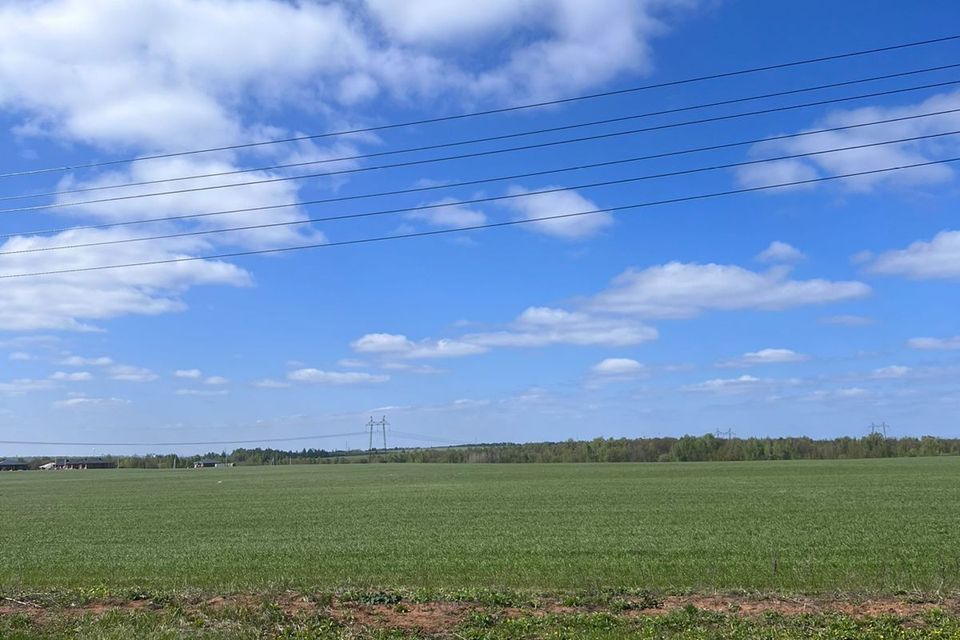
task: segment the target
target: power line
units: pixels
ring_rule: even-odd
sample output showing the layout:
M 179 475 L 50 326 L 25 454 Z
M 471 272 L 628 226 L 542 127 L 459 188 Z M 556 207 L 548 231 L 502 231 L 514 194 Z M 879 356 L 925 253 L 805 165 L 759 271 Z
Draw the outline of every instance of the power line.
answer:
M 217 177 L 335 163 L 448 148 L 504 140 L 628 121 L 645 118 L 779 97 L 927 73 L 960 67 L 960 63 L 949 64 L 796 89 L 763 94 L 629 115 L 485 137 L 399 149 L 289 163 L 267 165 L 258 167 L 157 179 L 126 182 L 34 193 L 0 196 L 0 201 L 9 201 L 103 191 Z
M 392 430 L 391 434 L 399 437 L 402 439 L 418 440 L 426 442 L 431 442 L 441 444 L 452 445 L 463 444 L 452 440 L 436 437 L 409 433 L 400 431 Z
M 364 193 L 351 195 L 259 206 L 180 215 L 55 228 L 39 229 L 0 234 L 0 238 L 5 238 L 35 234 L 60 233 L 70 231 L 101 229 L 199 218 L 231 214 L 262 211 L 388 196 L 402 195 L 532 177 L 582 170 L 677 156 L 762 143 L 767 143 L 814 135 L 906 121 L 960 112 L 960 108 L 937 111 L 840 126 L 765 137 L 626 158 L 538 171 L 396 190 Z M 338 216 L 315 221 L 343 219 Z
M 186 446 L 213 445 L 242 444 L 252 444 L 276 442 L 301 441 L 365 435 L 365 431 L 334 434 L 325 434 L 284 438 L 268 438 L 252 440 L 195 441 L 189 442 L 80 442 L 0 440 L 0 444 L 13 445 L 38 445 L 61 446 Z
M 191 446 L 245 444 L 256 444 L 276 442 L 302 441 L 366 435 L 367 431 L 301 436 L 285 438 L 270 438 L 251 440 L 189 441 L 191 442 L 82 442 L 48 441 L 0 440 L 0 444 L 9 445 L 81 446 L 96 446 L 100 447 L 111 446 L 121 447 L 136 446 L 150 447 L 157 446 Z M 426 435 L 403 432 L 391 432 L 402 439 L 449 444 L 459 444 L 453 441 Z
M 531 197 L 545 194 L 627 184 L 636 182 L 761 164 L 895 144 L 899 144 L 960 134 L 960 130 L 949 131 L 884 141 L 875 142 L 731 163 L 721 164 L 582 184 L 494 196 L 408 207 L 279 222 L 264 223 L 232 227 L 187 231 L 160 235 L 104 240 L 93 242 L 0 251 L 0 256 L 16 255 L 114 245 L 255 230 L 294 226 L 314 223 L 354 219 L 425 210 Z
M 505 113 L 626 94 L 699 82 L 733 77 L 818 63 L 944 43 L 960 39 L 960 34 L 934 38 L 792 61 L 687 78 L 571 97 L 437 117 L 317 134 L 312 134 L 269 140 L 128 158 L 19 171 L 0 174 L 0 178 L 68 171 L 83 168 L 91 168 L 158 159 L 223 151 L 229 151 L 263 146 L 373 132 Z
M 653 126 L 618 132 L 511 147 L 436 158 L 422 159 L 390 164 L 288 176 L 284 176 L 241 182 L 194 187 L 142 194 L 135 194 L 87 200 L 0 209 L 0 214 L 27 212 L 68 208 L 86 205 L 133 200 L 163 196 L 216 190 L 239 187 L 261 185 L 395 168 L 415 166 L 534 149 L 582 142 L 709 123 L 825 105 L 955 85 L 960 83 L 959 79 L 910 87 L 784 106 Z
M 960 161 L 960 157 L 949 158 L 884 168 L 775 184 L 709 193 L 579 212 L 445 229 L 407 233 L 287 247 L 241 251 L 201 256 L 192 256 L 110 265 L 103 265 L 24 273 L 0 274 L 0 279 L 7 279 L 80 273 L 127 268 L 162 265 L 207 260 L 234 258 L 257 255 L 274 254 L 312 249 L 367 244 L 378 242 L 442 235 L 536 223 L 545 221 L 571 218 L 602 213 L 614 212 L 749 193 L 891 172 Z

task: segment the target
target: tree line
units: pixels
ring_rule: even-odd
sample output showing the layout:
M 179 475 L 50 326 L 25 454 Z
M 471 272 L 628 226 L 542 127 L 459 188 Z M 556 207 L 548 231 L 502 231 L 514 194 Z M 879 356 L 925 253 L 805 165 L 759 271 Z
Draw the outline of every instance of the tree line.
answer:
M 402 463 L 470 463 L 661 462 L 809 460 L 915 457 L 960 455 L 960 438 L 919 437 L 886 438 L 876 433 L 860 438 L 845 437 L 817 440 L 805 437 L 763 438 L 723 438 L 712 435 L 653 438 L 601 438 L 585 441 L 522 443 L 494 443 L 460 446 L 362 451 L 331 451 L 320 449 L 304 449 L 297 451 L 255 448 L 191 456 L 153 454 L 132 456 L 105 456 L 121 468 L 179 468 L 192 466 L 197 460 L 208 459 L 246 465 L 296 464 Z M 38 457 L 25 460 L 33 469 L 51 459 Z

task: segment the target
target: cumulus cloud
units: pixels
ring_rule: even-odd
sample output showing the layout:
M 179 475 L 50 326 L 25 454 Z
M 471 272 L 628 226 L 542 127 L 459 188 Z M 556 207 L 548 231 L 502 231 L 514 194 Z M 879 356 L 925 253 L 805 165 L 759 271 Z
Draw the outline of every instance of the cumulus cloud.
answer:
M 900 276 L 918 280 L 941 279 L 960 279 L 960 231 L 942 231 L 929 241 L 916 241 L 905 249 L 886 252 L 874 257 L 867 267 L 869 272 L 878 274 Z
M 486 347 L 541 347 L 560 344 L 587 346 L 605 346 L 618 347 L 635 345 L 654 340 L 659 336 L 655 329 L 633 320 L 549 307 L 528 307 L 506 330 L 482 333 L 467 334 L 463 337 L 464 341 Z
M 159 377 L 154 373 L 150 369 L 128 365 L 115 365 L 108 369 L 110 376 L 113 380 L 133 382 L 149 382 L 157 379 Z
M 202 372 L 198 369 L 183 369 L 174 371 L 174 376 L 178 378 L 194 379 L 198 379 L 202 376 Z
M 809 179 L 829 175 L 845 174 L 925 162 L 947 155 L 955 155 L 959 148 L 955 137 L 944 137 L 905 143 L 870 147 L 744 167 L 736 172 L 742 185 L 750 187 Z M 952 113 L 898 122 L 761 143 L 752 148 L 751 155 L 758 158 L 814 152 L 919 136 L 960 128 L 960 114 Z M 802 131 L 845 126 L 954 109 L 960 106 L 960 90 L 937 95 L 911 105 L 892 107 L 872 106 L 849 110 L 836 110 Z M 947 165 L 932 165 L 924 167 L 846 179 L 841 182 L 849 190 L 868 191 L 883 185 L 924 185 L 941 183 L 953 179 L 954 170 Z
M 130 404 L 129 400 L 114 397 L 104 398 L 90 397 L 83 395 L 77 395 L 53 402 L 54 407 L 62 409 L 119 406 Z
M 426 339 L 415 341 L 402 334 L 378 333 L 367 334 L 351 343 L 354 350 L 387 358 L 423 358 L 473 355 L 497 347 L 542 347 L 564 344 L 570 345 L 619 347 L 635 345 L 657 339 L 658 331 L 637 318 L 690 318 L 710 310 L 780 310 L 800 306 L 843 301 L 868 296 L 871 288 L 860 282 L 790 279 L 788 269 L 782 267 L 759 273 L 734 265 L 673 263 L 640 270 L 629 269 L 614 279 L 607 289 L 579 303 L 581 309 L 575 310 L 551 307 L 529 307 L 503 329 L 470 333 L 451 339 Z M 784 350 L 771 349 L 745 355 L 743 363 L 799 361 L 807 356 Z
M 218 376 L 209 376 L 202 382 L 207 385 L 223 385 L 228 383 L 229 381 L 228 379 L 222 376 Z
M 365 335 L 351 343 L 353 349 L 361 353 L 377 354 L 410 359 L 459 357 L 481 353 L 487 351 L 486 347 L 464 341 L 445 339 L 426 339 L 415 342 L 403 335 L 382 333 L 374 333 Z
M 870 289 L 866 284 L 854 281 L 804 280 L 789 279 L 789 270 L 776 268 L 761 274 L 735 265 L 671 263 L 640 270 L 631 268 L 615 278 L 610 287 L 593 298 L 591 305 L 595 309 L 650 318 L 689 318 L 711 310 L 738 310 L 743 309 L 780 310 L 800 306 L 836 302 L 860 298 L 870 294 Z
M 312 368 L 303 368 L 291 372 L 286 376 L 290 380 L 296 382 L 319 384 L 342 385 L 383 383 L 389 380 L 389 375 L 380 375 L 361 372 L 347 372 L 325 371 Z
M 696 384 L 685 387 L 687 390 L 720 393 L 741 393 L 754 390 L 759 387 L 767 385 L 772 381 L 748 375 L 743 375 L 735 378 L 720 378 L 712 379 Z
M 960 336 L 955 336 L 944 338 L 922 337 L 912 338 L 907 341 L 907 346 L 914 349 L 925 350 L 960 350 Z
M 105 356 L 95 357 L 84 357 L 76 355 L 71 355 L 61 360 L 60 364 L 67 366 L 72 366 L 76 367 L 83 366 L 90 366 L 105 367 L 113 364 L 113 360 L 110 358 Z
M 742 367 L 766 364 L 794 363 L 809 360 L 809 356 L 794 351 L 789 349 L 777 348 L 768 348 L 753 352 L 748 352 L 737 358 L 718 363 L 718 366 L 727 367 Z
M 175 394 L 180 396 L 209 397 L 224 396 L 229 394 L 229 391 L 225 389 L 214 390 L 186 388 L 176 389 Z
M 257 388 L 272 389 L 288 388 L 292 385 L 288 382 L 268 378 L 255 381 L 251 384 Z
M 321 127 L 355 121 L 364 105 L 379 112 L 374 100 L 390 99 L 401 103 L 443 96 L 470 106 L 479 102 L 502 103 L 576 93 L 649 68 L 649 41 L 665 29 L 662 19 L 674 8 L 695 6 L 692 0 L 602 0 L 586 3 L 569 0 L 492 1 L 469 7 L 428 0 L 399 5 L 389 2 L 290 3 L 277 0 L 226 1 L 148 0 L 125 4 L 102 0 L 50 0 L 0 5 L 0 110 L 15 118 L 17 132 L 24 141 L 43 137 L 126 155 L 235 144 L 302 133 L 251 119 L 251 114 L 269 114 L 306 105 L 327 118 Z M 93 329 L 97 321 L 132 314 L 154 315 L 184 310 L 183 292 L 200 285 L 242 286 L 251 282 L 246 271 L 222 262 L 197 260 L 164 266 L 8 280 L 0 291 L 0 330 Z M 115 245 L 72 252 L 18 255 L 5 260 L 0 275 L 196 257 L 219 247 L 264 248 L 323 238 L 322 232 L 303 224 L 159 242 Z M 60 189 L 91 188 L 245 169 L 253 158 L 305 161 L 351 154 L 369 135 L 323 147 L 306 141 L 293 148 L 263 147 L 251 151 L 164 159 L 63 178 Z M 281 203 L 297 204 L 299 183 L 275 182 L 237 189 L 217 189 L 61 209 L 65 216 L 111 222 Z M 301 222 L 307 214 L 300 207 L 201 218 L 151 227 L 157 232 L 204 231 L 261 222 Z M 210 187 L 238 181 L 284 177 L 282 172 L 253 172 L 238 176 L 222 176 L 59 197 L 59 203 L 72 205 L 98 195 L 128 196 L 175 187 Z M 0 246 L 5 251 L 136 238 L 129 230 L 89 230 L 11 239 Z M 450 228 L 485 219 L 482 212 L 463 208 L 438 211 L 423 218 L 431 225 Z M 589 235 L 609 223 L 601 215 L 589 221 L 537 226 L 545 232 L 571 238 Z M 502 55 L 476 55 L 495 47 Z M 552 211 L 564 203 L 542 201 Z
M 629 380 L 644 377 L 648 374 L 648 368 L 643 364 L 634 359 L 626 358 L 607 358 L 591 366 L 590 371 L 592 381 L 588 382 L 588 386 L 604 382 Z
M 805 254 L 798 249 L 787 243 L 780 241 L 773 241 L 765 250 L 758 254 L 757 259 L 762 262 L 771 263 L 793 263 L 798 262 L 806 258 Z
M 50 376 L 50 380 L 74 382 L 85 381 L 93 380 L 93 375 L 89 372 L 81 371 L 83 372 L 67 372 L 57 371 Z
M 487 222 L 487 216 L 482 211 L 462 205 L 453 205 L 410 212 L 404 215 L 409 220 L 423 221 L 435 227 L 442 228 L 460 228 L 481 225 Z M 445 198 L 430 204 L 447 204 L 458 201 L 454 198 Z
M 596 210 L 602 207 L 573 191 L 555 192 L 521 197 L 505 202 L 505 206 L 520 214 L 521 219 L 529 220 Z M 588 215 L 542 221 L 527 225 L 528 230 L 566 240 L 580 240 L 591 237 L 610 227 L 613 223 L 613 216 L 607 212 Z M 516 195 L 527 194 L 528 190 L 518 186 L 510 187 L 509 193 Z
M 32 278 L 6 278 L 0 290 L 0 329 L 11 330 L 51 329 L 90 330 L 90 322 L 129 314 L 154 315 L 184 310 L 181 294 L 193 286 L 215 284 L 241 286 L 250 284 L 250 277 L 244 270 L 221 261 L 195 261 L 90 272 L 48 275 Z M 0 269 L 0 276 L 96 267 L 105 265 L 169 260 L 188 257 L 208 246 L 195 240 L 151 242 L 142 246 L 120 245 L 72 251 L 27 253 L 5 256 Z M 117 230 L 79 230 L 47 236 L 14 237 L 0 245 L 0 251 L 20 251 L 85 241 L 130 237 L 130 232 Z
M 48 379 L 20 378 L 5 382 L 0 382 L 0 394 L 13 396 L 17 396 L 36 391 L 41 391 L 53 388 L 56 384 Z
M 800 398 L 803 400 L 812 401 L 837 401 L 861 399 L 872 395 L 869 390 L 859 387 L 842 387 L 844 388 L 816 390 Z
M 878 379 L 890 379 L 901 378 L 906 376 L 913 370 L 909 367 L 900 365 L 892 365 L 882 368 L 874 369 L 871 375 L 871 377 Z

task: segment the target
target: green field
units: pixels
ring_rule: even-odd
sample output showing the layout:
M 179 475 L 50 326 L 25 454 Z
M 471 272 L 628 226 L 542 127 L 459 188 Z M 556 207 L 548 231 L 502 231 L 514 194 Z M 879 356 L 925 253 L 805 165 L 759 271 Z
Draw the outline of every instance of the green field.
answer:
M 815 462 L 537 465 L 331 465 L 164 471 L 124 470 L 0 473 L 0 587 L 11 590 L 93 587 L 194 588 L 225 591 L 356 587 L 574 589 L 618 586 L 651 589 L 664 592 L 730 590 L 880 593 L 951 591 L 960 587 L 960 457 Z

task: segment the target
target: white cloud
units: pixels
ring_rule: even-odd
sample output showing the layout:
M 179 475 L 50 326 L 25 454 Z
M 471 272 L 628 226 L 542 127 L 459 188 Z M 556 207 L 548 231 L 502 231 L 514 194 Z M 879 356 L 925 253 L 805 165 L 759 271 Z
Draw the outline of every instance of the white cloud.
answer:
M 521 197 L 504 202 L 505 206 L 519 213 L 522 219 L 528 220 L 595 210 L 602 208 L 574 191 L 561 191 Z M 529 230 L 566 240 L 580 240 L 594 236 L 613 224 L 613 216 L 607 212 L 538 222 L 526 226 Z M 525 194 L 529 191 L 517 185 L 509 189 L 509 194 Z M 542 187 L 548 189 L 553 187 Z
M 129 4 L 105 0 L 52 0 L 0 5 L 0 112 L 16 119 L 22 140 L 50 137 L 57 143 L 92 146 L 99 152 L 126 155 L 235 144 L 302 133 L 252 119 L 251 114 L 281 114 L 288 106 L 327 116 L 318 127 L 362 125 L 362 105 L 379 114 L 386 98 L 402 104 L 441 96 L 471 107 L 482 102 L 503 103 L 577 93 L 650 68 L 649 41 L 666 28 L 658 16 L 696 4 L 691 0 L 528 0 L 476 3 L 470 7 L 429 0 L 400 5 L 390 2 L 291 3 L 278 0 L 141 0 Z M 153 315 L 184 310 L 183 294 L 192 287 L 204 285 L 243 286 L 252 282 L 247 271 L 219 261 L 198 260 L 176 264 L 8 280 L 0 290 L 0 330 L 93 329 L 97 321 L 133 314 Z M 259 248 L 324 237 L 306 225 L 244 231 L 210 236 L 5 257 L 0 275 L 196 257 L 224 246 Z M 63 209 L 64 215 L 114 221 L 298 201 L 298 183 L 276 182 L 239 189 L 221 189 Z M 250 166 L 251 156 L 299 160 L 350 154 L 366 135 L 323 148 L 304 141 L 295 148 L 263 147 L 252 151 L 145 162 L 61 181 L 64 189 L 228 171 Z M 157 232 L 198 231 L 250 223 L 302 221 L 307 214 L 299 206 L 156 225 Z M 39 237 L 13 238 L 0 245 L 2 251 L 133 238 L 137 233 L 115 229 L 75 231 Z M 254 171 L 243 176 L 210 178 L 100 192 L 118 196 L 284 175 Z M 564 237 L 583 237 L 609 224 L 603 216 L 539 228 Z M 433 224 L 452 227 L 481 219 L 481 212 L 459 208 L 427 219 Z
M 801 399 L 809 401 L 853 400 L 868 397 L 873 394 L 866 389 L 859 387 L 846 387 L 842 388 L 826 390 L 816 390 L 811 393 L 801 397 Z
M 159 377 L 149 369 L 128 365 L 117 365 L 110 367 L 108 371 L 112 379 L 120 381 L 139 382 L 147 382 L 155 380 Z
M 481 211 L 461 205 L 455 205 L 409 212 L 404 216 L 409 219 L 423 221 L 433 226 L 441 228 L 460 228 L 481 225 L 487 222 L 487 216 Z M 454 198 L 445 198 L 430 204 L 446 204 L 458 201 Z
M 228 383 L 229 381 L 228 379 L 222 376 L 218 376 L 209 376 L 202 382 L 207 385 L 223 385 Z
M 886 252 L 876 257 L 867 267 L 871 273 L 900 276 L 918 280 L 935 279 L 960 279 L 960 231 L 941 231 L 930 242 L 918 241 L 913 243 L 905 249 Z
M 805 254 L 798 249 L 787 243 L 780 241 L 773 241 L 765 250 L 758 254 L 757 259 L 762 262 L 771 263 L 793 263 L 801 261 L 806 258 Z
M 590 2 L 575 0 L 494 0 L 471 5 L 433 0 L 417 0 L 401 3 L 384 0 L 366 0 L 372 14 L 390 37 L 406 48 L 442 49 L 448 56 L 455 50 L 476 61 L 493 46 L 503 51 L 492 58 L 500 63 L 474 73 L 447 68 L 446 73 L 469 85 L 474 95 L 495 95 L 520 100 L 535 96 L 544 97 L 575 92 L 589 86 L 608 82 L 621 73 L 645 71 L 649 65 L 649 38 L 661 32 L 664 27 L 654 16 L 654 12 L 678 6 L 691 6 L 690 2 L 659 2 L 620 0 L 597 0 Z M 429 65 L 431 59 L 420 59 L 421 67 Z
M 362 368 L 370 366 L 368 363 L 362 360 L 356 359 L 347 358 L 338 360 L 337 364 L 342 367 L 351 368 Z M 298 364 L 297 367 L 302 366 L 302 364 Z
M 176 390 L 175 394 L 180 396 L 209 397 L 224 396 L 229 394 L 229 391 L 225 389 L 214 390 L 182 388 Z
M 600 310 L 652 318 L 689 318 L 710 310 L 736 310 L 745 309 L 780 310 L 798 306 L 836 302 L 864 297 L 871 292 L 866 284 L 854 281 L 802 280 L 789 279 L 787 269 L 776 268 L 763 273 L 754 272 L 735 265 L 671 263 L 641 270 L 629 269 L 615 278 L 610 287 L 593 298 L 592 306 Z
M 198 369 L 183 369 L 174 371 L 174 376 L 178 378 L 193 379 L 198 379 L 202 376 L 202 372 Z
M 712 379 L 693 385 L 687 386 L 686 389 L 694 391 L 702 391 L 720 393 L 741 393 L 753 390 L 760 386 L 768 385 L 771 381 L 748 375 L 743 375 L 736 378 L 720 378 Z
M 291 386 L 291 383 L 272 379 L 261 379 L 252 383 L 255 387 L 267 389 L 272 389 L 287 388 Z
M 945 338 L 920 337 L 909 339 L 906 344 L 911 348 L 922 350 L 960 350 L 960 336 L 956 336 Z
M 31 354 L 24 352 L 13 352 L 8 355 L 9 360 L 14 361 L 29 361 L 33 359 L 33 357 Z
M 0 394 L 15 396 L 37 391 L 41 391 L 53 388 L 55 385 L 51 380 L 41 379 L 20 378 L 5 382 L 0 382 Z
M 464 335 L 462 340 L 487 347 L 541 347 L 560 344 L 605 346 L 618 347 L 635 345 L 654 340 L 659 336 L 656 329 L 632 320 L 548 307 L 529 307 L 514 321 L 508 330 Z
M 719 363 L 718 366 L 727 367 L 741 367 L 766 364 L 794 363 L 809 360 L 809 356 L 794 351 L 789 349 L 777 348 L 768 348 L 753 352 L 748 352 L 737 358 Z
M 184 310 L 181 294 L 192 286 L 218 284 L 240 286 L 250 284 L 250 277 L 244 270 L 223 262 L 198 260 L 190 262 L 27 278 L 7 278 L 0 290 L 0 329 L 11 330 L 55 329 L 90 330 L 89 321 L 103 320 L 129 314 L 154 315 Z M 3 257 L 0 275 L 55 271 L 187 257 L 208 246 L 195 240 L 181 242 L 163 241 L 75 250 L 18 254 Z M 50 236 L 13 237 L 0 245 L 0 252 L 47 247 L 86 241 L 131 237 L 130 232 L 115 230 L 100 231 L 85 230 L 66 232 Z
M 88 381 L 93 378 L 92 373 L 83 371 L 79 372 L 67 372 L 57 371 L 50 376 L 50 380 L 71 382 Z
M 595 376 L 612 377 L 633 377 L 641 375 L 646 372 L 646 367 L 641 363 L 633 359 L 625 358 L 607 358 L 592 366 L 591 371 Z
M 692 2 L 606 0 L 584 3 L 574 0 L 547 0 L 477 3 L 476 8 L 425 0 L 399 5 L 392 2 L 292 4 L 273 0 L 223 1 L 150 0 L 119 4 L 104 0 L 59 0 L 43 3 L 11 3 L 0 9 L 0 85 L 5 87 L 0 102 L 30 114 L 23 130 L 52 130 L 79 140 L 125 145 L 133 143 L 155 148 L 209 146 L 236 139 L 246 131 L 234 109 L 241 100 L 282 103 L 318 102 L 329 108 L 369 101 L 385 92 L 400 99 L 455 94 L 474 99 L 516 100 L 573 93 L 649 68 L 649 39 L 664 29 L 653 14 L 675 6 L 690 6 Z M 441 57 L 432 52 L 437 43 L 448 43 Z M 482 56 L 492 45 L 502 50 L 498 56 Z
M 372 374 L 361 372 L 346 372 L 324 371 L 313 368 L 305 368 L 290 372 L 287 377 L 291 381 L 307 383 L 341 385 L 382 383 L 389 380 L 389 376 Z
M 901 378 L 907 376 L 912 370 L 908 367 L 900 365 L 893 365 L 873 370 L 871 377 L 878 379 L 888 379 Z
M 959 148 L 955 136 L 872 147 L 749 166 L 737 171 L 741 184 L 751 187 L 832 175 L 846 174 L 924 162 L 948 155 L 955 155 Z M 812 135 L 784 140 L 764 142 L 753 147 L 751 154 L 757 158 L 813 152 L 918 136 L 960 129 L 960 114 L 952 113 L 880 125 Z M 819 120 L 804 131 L 853 125 L 872 121 L 892 119 L 919 114 L 954 109 L 960 106 L 960 91 L 933 96 L 912 105 L 892 107 L 867 107 L 850 110 L 838 110 Z M 881 185 L 921 185 L 941 183 L 953 178 L 955 171 L 945 164 L 846 179 L 841 182 L 848 190 L 869 191 Z
M 94 366 L 103 367 L 112 365 L 114 361 L 110 358 L 105 356 L 97 357 L 84 357 L 73 355 L 65 358 L 60 361 L 60 364 L 67 366 L 72 366 L 76 367 L 83 366 Z
M 96 407 L 119 406 L 130 404 L 129 400 L 114 397 L 106 398 L 97 398 L 80 395 L 53 402 L 55 408 L 83 408 Z
M 441 339 L 435 340 L 427 339 L 415 342 L 403 335 L 382 333 L 374 333 L 365 335 L 351 343 L 351 347 L 358 352 L 383 355 L 395 357 L 416 359 L 421 358 L 436 358 L 459 357 L 481 353 L 488 351 L 485 347 L 470 343 L 447 339 Z

